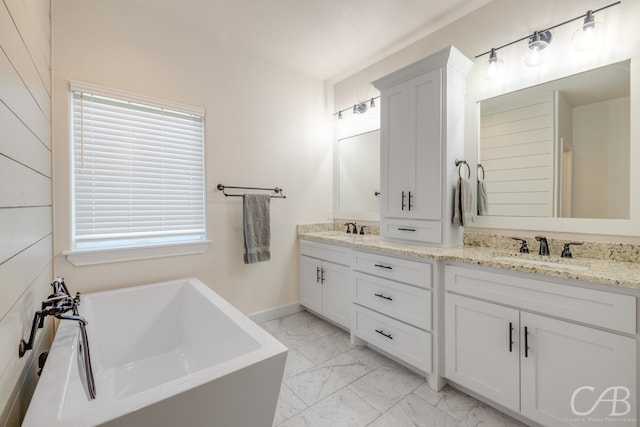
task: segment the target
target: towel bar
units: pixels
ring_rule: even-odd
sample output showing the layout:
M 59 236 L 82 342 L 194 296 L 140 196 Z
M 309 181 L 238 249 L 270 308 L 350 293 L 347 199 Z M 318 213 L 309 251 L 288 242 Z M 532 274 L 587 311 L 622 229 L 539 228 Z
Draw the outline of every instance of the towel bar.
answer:
M 278 194 L 270 198 L 287 198 L 283 193 L 283 189 L 276 187 L 272 188 L 254 187 L 229 186 L 221 184 L 217 184 L 217 189 L 221 191 L 227 197 L 242 197 L 244 194 L 229 194 L 225 192 L 225 189 L 241 189 L 252 190 L 271 191 Z

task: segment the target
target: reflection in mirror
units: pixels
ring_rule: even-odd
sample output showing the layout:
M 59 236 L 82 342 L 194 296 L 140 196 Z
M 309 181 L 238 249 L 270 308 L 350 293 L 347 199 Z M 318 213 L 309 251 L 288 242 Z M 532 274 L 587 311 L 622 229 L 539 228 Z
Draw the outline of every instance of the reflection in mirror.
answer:
M 478 162 L 484 170 L 484 184 L 482 170 L 479 171 L 479 195 L 485 189 L 486 197 L 484 205 L 479 205 L 479 212 L 494 216 L 596 218 L 611 219 L 629 219 L 630 179 L 630 61 L 625 61 L 533 87 L 481 101 L 479 106 L 480 124 L 479 129 Z
M 379 213 L 379 198 L 375 193 L 379 191 L 380 180 L 379 176 L 380 154 L 380 130 L 365 133 L 338 140 L 337 149 L 338 171 L 338 212 L 352 215 L 356 213 Z

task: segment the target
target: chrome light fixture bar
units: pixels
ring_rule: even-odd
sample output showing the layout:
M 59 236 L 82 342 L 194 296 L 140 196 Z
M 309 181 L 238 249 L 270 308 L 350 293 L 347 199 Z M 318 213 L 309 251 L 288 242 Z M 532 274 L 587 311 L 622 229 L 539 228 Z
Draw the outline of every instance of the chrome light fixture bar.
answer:
M 365 114 L 368 110 L 376 108 L 376 100 L 380 98 L 380 96 L 377 96 L 355 104 L 351 107 L 339 110 L 333 114 L 339 120 L 343 120 L 343 113 L 350 110 L 352 111 L 352 114 Z
M 497 51 L 501 49 L 523 41 L 528 40 L 528 49 L 523 58 L 523 62 L 529 66 L 535 66 L 544 63 L 545 51 L 552 39 L 551 30 L 570 23 L 580 19 L 584 19 L 583 25 L 577 29 L 572 38 L 572 43 L 575 48 L 579 50 L 585 50 L 596 47 L 602 42 L 603 25 L 594 20 L 594 15 L 599 12 L 614 6 L 621 4 L 620 0 L 597 9 L 588 11 L 584 14 L 552 26 L 508 43 L 491 49 L 476 56 L 476 59 L 489 54 L 488 64 L 484 66 L 487 71 L 483 72 L 485 78 L 492 79 L 498 77 L 491 77 L 495 74 L 487 72 L 491 68 L 497 68 L 499 63 L 497 56 Z

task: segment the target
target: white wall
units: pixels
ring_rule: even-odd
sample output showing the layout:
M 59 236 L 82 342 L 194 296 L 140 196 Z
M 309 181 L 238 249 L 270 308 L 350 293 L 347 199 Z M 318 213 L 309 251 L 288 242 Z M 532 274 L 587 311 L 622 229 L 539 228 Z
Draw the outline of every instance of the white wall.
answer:
M 22 358 L 18 358 L 18 344 L 21 338 L 28 338 L 34 312 L 40 308 L 40 303 L 48 294 L 52 271 L 51 187 L 50 74 L 50 6 L 48 0 L 0 0 L 0 248 L 0 426 L 19 426 L 35 385 L 37 356 L 50 341 L 51 321 L 38 333 L 35 347 Z
M 298 301 L 296 223 L 326 222 L 325 212 L 332 209 L 332 146 L 329 110 L 326 105 L 324 83 L 244 54 L 227 41 L 210 42 L 185 25 L 136 6 L 125 0 L 62 0 L 53 2 L 53 101 L 54 225 L 54 272 L 65 277 L 70 289 L 88 292 L 195 275 L 246 314 Z M 62 252 L 70 250 L 70 152 L 68 83 L 71 79 L 206 108 L 207 234 L 213 245 L 203 254 L 81 267 L 71 266 Z M 218 183 L 234 186 L 278 186 L 284 188 L 287 199 L 273 199 L 271 205 L 271 261 L 252 265 L 243 265 L 241 198 L 226 198 L 215 188 Z

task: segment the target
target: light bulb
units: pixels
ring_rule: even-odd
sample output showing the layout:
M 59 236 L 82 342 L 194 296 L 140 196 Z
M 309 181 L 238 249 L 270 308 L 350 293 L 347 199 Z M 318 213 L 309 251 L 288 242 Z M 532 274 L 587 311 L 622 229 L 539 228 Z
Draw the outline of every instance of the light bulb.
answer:
M 543 32 L 536 32 L 530 37 L 527 50 L 523 56 L 523 61 L 526 66 L 533 67 L 541 65 L 546 60 L 547 52 L 547 47 L 548 47 L 552 37 L 550 31 L 545 31 Z
M 504 62 L 500 59 L 498 57 L 495 49 L 493 47 L 490 52 L 489 59 L 484 65 L 482 73 L 485 78 L 491 80 L 496 79 L 502 76 L 504 69 Z
M 599 46 L 602 42 L 604 38 L 604 25 L 595 21 L 592 11 L 588 11 L 586 15 L 582 26 L 575 31 L 571 39 L 573 47 L 577 50 L 584 51 L 593 49 Z

